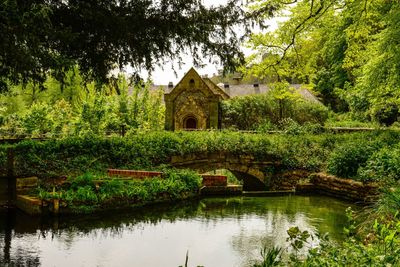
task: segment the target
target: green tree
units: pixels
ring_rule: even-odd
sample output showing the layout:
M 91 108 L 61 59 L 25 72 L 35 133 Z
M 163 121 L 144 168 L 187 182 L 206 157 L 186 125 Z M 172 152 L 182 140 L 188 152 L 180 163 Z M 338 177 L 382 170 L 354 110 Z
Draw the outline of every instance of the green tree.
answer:
M 99 135 L 103 133 L 106 125 L 106 120 L 105 120 L 108 110 L 106 100 L 104 95 L 100 93 L 96 93 L 92 99 L 84 101 L 81 108 L 79 117 L 76 123 L 75 130 L 77 134 L 83 134 L 81 135 L 92 134 Z
M 54 123 L 50 115 L 51 111 L 51 107 L 45 103 L 34 103 L 22 119 L 22 125 L 26 133 L 31 134 L 44 134 L 52 131 L 53 123 Z
M 53 122 L 53 132 L 58 135 L 67 135 L 71 134 L 72 124 L 73 124 L 74 116 L 73 111 L 71 106 L 68 102 L 63 99 L 62 99 L 60 100 L 59 100 L 54 104 L 53 109 L 50 115 Z
M 334 0 L 326 1 L 319 0 L 307 1 L 298 1 L 294 4 L 279 0 L 281 13 L 289 18 L 280 24 L 278 29 L 273 32 L 252 35 L 249 45 L 258 52 L 247 60 L 250 67 L 250 73 L 262 78 L 267 76 L 271 81 L 284 80 L 294 83 L 310 83 L 320 95 L 325 104 L 331 107 L 336 111 L 344 112 L 349 110 L 354 114 L 365 118 L 369 115 L 387 118 L 393 113 L 393 106 L 397 106 L 397 88 L 399 73 L 397 69 L 398 18 L 399 6 L 397 1 Z M 392 97 L 391 104 L 384 103 Z M 259 1 L 263 3 L 270 3 L 270 1 Z
M 301 98 L 300 94 L 296 91 L 290 88 L 288 83 L 276 83 L 272 85 L 272 87 L 270 93 L 274 102 L 276 102 L 278 106 L 279 116 L 279 120 L 281 120 L 288 115 L 287 112 L 288 106 L 291 102 L 295 102 Z
M 245 12 L 236 0 L 229 0 L 226 5 L 207 7 L 201 1 L 195 0 L 156 1 L 140 0 L 81 0 L 67 1 L 57 0 L 53 1 L 37 0 L 5 0 L 0 3 L 0 34 L 2 41 L 0 45 L 0 79 L 3 90 L 7 88 L 7 80 L 17 83 L 31 81 L 36 81 L 41 89 L 49 71 L 60 81 L 64 80 L 66 72 L 78 65 L 84 76 L 103 81 L 107 79 L 110 70 L 130 65 L 136 68 L 144 67 L 150 70 L 164 58 L 179 59 L 179 51 L 188 50 L 193 55 L 196 63 L 200 63 L 202 55 L 219 57 L 224 64 L 231 67 L 244 59 L 239 47 L 239 41 L 233 27 L 239 24 L 249 31 L 249 20 L 258 19 L 258 13 L 249 14 Z
M 380 122 L 387 125 L 393 123 L 399 115 L 400 95 L 400 4 L 396 1 L 384 1 L 380 7 L 381 24 L 384 25 L 384 29 L 375 35 L 373 40 L 368 47 L 368 52 L 370 56 L 363 67 L 361 69 L 361 73 L 357 80 L 357 83 L 354 90 L 354 96 L 351 100 L 359 98 L 365 99 L 368 105 L 370 115 Z

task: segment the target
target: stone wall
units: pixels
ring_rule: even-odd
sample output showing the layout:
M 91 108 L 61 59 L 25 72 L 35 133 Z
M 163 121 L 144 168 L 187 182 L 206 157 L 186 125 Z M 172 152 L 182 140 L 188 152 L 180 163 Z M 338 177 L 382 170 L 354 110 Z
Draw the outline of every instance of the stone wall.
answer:
M 202 79 L 194 69 L 191 69 L 173 89 L 171 92 L 164 94 L 164 98 L 166 107 L 165 120 L 165 130 L 180 130 L 188 128 L 186 122 L 188 118 L 193 118 L 196 122 L 196 129 L 217 129 L 220 125 L 220 109 L 219 104 L 222 99 L 229 98 L 224 92 L 210 81 L 208 82 Z
M 315 190 L 321 193 L 338 197 L 346 199 L 360 201 L 364 202 L 368 202 L 374 199 L 378 194 L 378 184 L 374 183 L 365 183 L 348 179 L 338 178 L 334 176 L 323 173 L 315 173 L 310 175 L 310 181 L 313 185 Z
M 323 173 L 314 173 L 304 170 L 292 170 L 288 171 L 285 171 L 272 175 L 270 182 L 270 190 L 274 191 L 285 190 L 294 190 L 298 193 L 321 193 L 321 194 L 355 201 L 368 202 L 377 197 L 379 185 L 375 183 L 365 183 L 349 179 L 340 178 Z
M 294 190 L 301 180 L 305 180 L 308 179 L 308 178 L 311 173 L 310 171 L 302 170 L 288 170 L 290 171 L 286 171 L 275 173 L 276 174 L 271 174 L 270 185 L 270 190 L 274 191 L 287 190 Z
M 175 99 L 173 104 L 175 113 L 174 118 L 174 129 L 179 130 L 186 129 L 185 120 L 190 117 L 195 118 L 197 125 L 196 129 L 204 129 L 209 128 L 209 122 L 208 120 L 210 112 L 209 109 L 209 104 L 205 95 L 201 91 L 192 89 L 193 90 L 188 90 L 184 91 Z

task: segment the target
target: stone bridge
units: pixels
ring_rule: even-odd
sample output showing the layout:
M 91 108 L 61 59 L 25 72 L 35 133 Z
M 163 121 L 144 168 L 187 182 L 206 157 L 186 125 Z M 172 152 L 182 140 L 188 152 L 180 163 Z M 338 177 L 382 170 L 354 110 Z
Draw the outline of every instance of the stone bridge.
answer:
M 250 155 L 237 155 L 229 153 L 219 152 L 214 153 L 200 153 L 176 156 L 172 156 L 170 161 L 171 165 L 177 168 L 186 168 L 195 170 L 201 173 L 219 169 L 226 169 L 232 172 L 238 179 L 243 181 L 243 189 L 247 191 L 264 190 L 269 186 L 271 171 L 280 165 L 279 161 L 271 159 L 272 160 L 260 161 L 256 160 L 254 156 Z

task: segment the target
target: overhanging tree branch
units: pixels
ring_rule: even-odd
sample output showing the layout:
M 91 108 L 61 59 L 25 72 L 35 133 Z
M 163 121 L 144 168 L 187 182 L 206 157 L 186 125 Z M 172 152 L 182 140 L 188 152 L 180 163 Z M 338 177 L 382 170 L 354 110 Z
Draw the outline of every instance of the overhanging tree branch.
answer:
M 305 18 L 298 24 L 296 26 L 292 32 L 291 36 L 290 41 L 285 47 L 280 47 L 280 50 L 282 50 L 282 53 L 278 60 L 274 63 L 265 67 L 265 70 L 269 68 L 274 68 L 282 63 L 282 62 L 286 57 L 289 50 L 293 47 L 294 47 L 296 38 L 299 33 L 303 31 L 306 27 L 310 27 L 311 26 L 331 8 L 336 2 L 336 0 L 332 0 L 329 4 L 325 5 L 326 2 L 323 0 L 320 1 L 320 5 L 319 6 L 315 12 L 313 12 L 314 2 L 314 0 L 312 0 L 310 6 L 310 12 L 306 18 Z M 310 23 L 307 23 L 311 20 L 314 20 Z
M 182 49 L 190 48 L 194 55 L 195 63 L 199 63 L 202 56 L 217 56 L 228 69 L 233 69 L 239 64 L 244 62 L 244 57 L 240 49 L 240 37 L 232 29 L 237 25 L 241 25 L 246 35 L 250 30 L 251 23 L 263 21 L 256 12 L 247 12 L 238 4 L 240 0 L 229 0 L 225 6 L 207 7 L 197 0 L 137 0 L 133 1 L 105 0 L 90 1 L 84 0 L 65 1 L 29 0 L 11 0 L 0 3 L 0 36 L 2 40 L 0 44 L 0 82 L 3 82 L 3 90 L 9 81 L 15 83 L 33 81 L 42 84 L 51 70 L 57 79 L 63 80 L 62 71 L 66 71 L 77 65 L 87 80 L 107 81 L 110 70 L 131 64 L 135 69 L 145 68 L 151 71 L 156 64 L 163 64 L 163 58 L 182 60 L 178 56 Z M 265 7 L 262 12 L 270 12 L 273 7 Z

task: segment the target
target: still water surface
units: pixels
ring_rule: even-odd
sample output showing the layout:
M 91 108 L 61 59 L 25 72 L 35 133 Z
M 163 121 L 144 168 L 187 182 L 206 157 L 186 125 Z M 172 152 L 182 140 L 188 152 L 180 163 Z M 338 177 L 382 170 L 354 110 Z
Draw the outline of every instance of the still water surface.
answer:
M 313 233 L 330 233 L 331 238 L 339 240 L 343 237 L 341 233 L 346 221 L 345 210 L 351 204 L 330 198 L 319 196 L 283 196 L 281 197 L 251 197 L 211 198 L 168 206 L 164 205 L 126 212 L 121 211 L 117 213 L 56 219 L 46 218 L 33 218 L 17 212 L 0 213 L 0 265 L 19 266 L 136 266 L 163 267 L 184 265 L 186 252 L 188 252 L 189 266 L 225 267 L 240 266 L 251 266 L 254 261 L 260 259 L 260 249 L 264 246 L 270 247 L 277 246 L 286 247 L 287 229 L 292 226 L 297 226 L 302 230 L 307 230 Z

